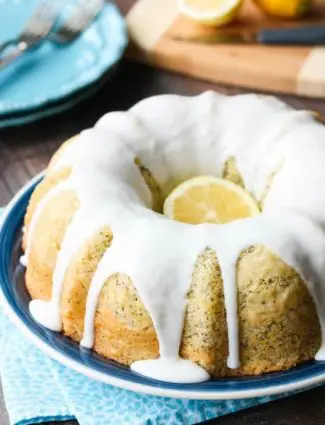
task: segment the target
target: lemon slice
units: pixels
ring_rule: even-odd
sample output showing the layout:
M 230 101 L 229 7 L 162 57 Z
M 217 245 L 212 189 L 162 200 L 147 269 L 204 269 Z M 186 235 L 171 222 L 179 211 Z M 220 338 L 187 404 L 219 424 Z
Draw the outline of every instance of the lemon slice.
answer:
M 227 180 L 210 176 L 200 176 L 186 181 L 175 188 L 165 200 L 163 211 L 165 215 L 172 219 L 186 223 L 196 224 L 203 223 L 226 223 L 238 219 L 250 217 L 259 213 L 258 207 L 252 197 L 242 188 Z
M 242 0 L 178 0 L 178 7 L 181 13 L 194 20 L 206 25 L 217 26 L 223 25 L 232 21 L 237 15 L 237 13 L 242 3 Z

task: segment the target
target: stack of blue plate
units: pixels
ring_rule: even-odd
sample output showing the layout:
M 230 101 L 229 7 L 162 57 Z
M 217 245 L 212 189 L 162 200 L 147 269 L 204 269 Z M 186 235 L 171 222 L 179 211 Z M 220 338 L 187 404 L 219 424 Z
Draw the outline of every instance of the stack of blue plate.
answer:
M 30 122 L 43 117 L 49 116 L 69 108 L 81 100 L 97 91 L 115 67 L 122 56 L 127 44 L 127 33 L 123 18 L 115 4 L 107 3 L 96 19 L 77 40 L 67 45 L 59 45 L 47 40 L 36 50 L 26 53 L 5 69 L 0 70 L 0 128 L 18 125 Z M 0 43 L 17 36 L 22 29 L 40 0 L 1 0 L 0 5 Z

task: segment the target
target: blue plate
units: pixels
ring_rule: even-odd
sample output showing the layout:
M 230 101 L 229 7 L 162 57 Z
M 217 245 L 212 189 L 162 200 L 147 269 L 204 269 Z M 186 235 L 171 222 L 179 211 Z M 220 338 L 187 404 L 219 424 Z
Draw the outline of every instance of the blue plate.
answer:
M 98 82 L 96 82 L 89 87 L 87 87 L 79 91 L 72 96 L 68 96 L 58 102 L 51 102 L 44 107 L 39 109 L 31 109 L 24 113 L 19 113 L 7 114 L 2 117 L 0 113 L 0 129 L 4 128 L 21 126 L 37 120 L 52 116 L 65 111 L 71 108 L 83 100 L 95 94 L 106 82 L 116 70 L 118 65 L 115 65 L 105 74 L 105 78 L 101 78 Z
M 65 111 L 71 108 L 78 103 L 83 100 L 95 93 L 99 90 L 100 87 L 95 86 L 76 95 L 72 98 L 61 103 L 44 108 L 33 110 L 27 114 L 23 114 L 16 116 L 10 115 L 3 118 L 0 115 L 0 129 L 5 128 L 11 127 L 15 127 L 30 123 L 47 117 L 52 116 Z
M 19 264 L 22 221 L 30 195 L 42 176 L 38 176 L 21 190 L 11 202 L 4 213 L 0 230 L 0 299 L 9 318 L 41 349 L 58 361 L 69 367 L 94 379 L 123 388 L 155 395 L 195 399 L 233 399 L 251 397 L 255 397 L 300 389 L 321 383 L 325 381 L 325 363 L 313 361 L 284 372 L 272 373 L 259 377 L 247 377 L 220 379 L 197 384 L 173 384 L 152 380 L 132 372 L 129 368 L 108 360 L 89 350 L 83 348 L 61 334 L 50 331 L 37 324 L 29 314 L 28 305 L 30 299 L 24 284 L 24 268 Z
M 97 18 L 78 39 L 68 45 L 60 45 L 46 40 L 39 48 L 27 53 L 6 68 L 0 71 L 0 117 L 9 114 L 18 112 L 23 113 L 31 109 L 45 107 L 50 103 L 71 95 L 90 85 L 96 81 L 115 64 L 120 60 L 127 45 L 128 38 L 124 20 L 115 4 L 107 3 Z M 18 35 L 40 0 L 0 0 L 0 43 Z M 63 7 L 66 2 L 59 2 Z

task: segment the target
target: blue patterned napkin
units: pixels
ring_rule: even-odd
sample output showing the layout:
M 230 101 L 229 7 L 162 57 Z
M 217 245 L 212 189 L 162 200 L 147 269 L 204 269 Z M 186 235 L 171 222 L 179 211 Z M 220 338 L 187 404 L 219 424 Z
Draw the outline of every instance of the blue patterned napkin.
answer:
M 77 419 L 81 425 L 192 425 L 210 419 L 286 396 L 287 394 L 276 396 L 242 400 L 214 401 L 205 401 L 185 400 L 148 396 L 121 389 L 94 381 L 63 366 L 46 356 L 23 336 L 9 321 L 0 308 L 0 366 L 4 395 L 10 419 L 11 425 L 28 425 L 53 420 Z

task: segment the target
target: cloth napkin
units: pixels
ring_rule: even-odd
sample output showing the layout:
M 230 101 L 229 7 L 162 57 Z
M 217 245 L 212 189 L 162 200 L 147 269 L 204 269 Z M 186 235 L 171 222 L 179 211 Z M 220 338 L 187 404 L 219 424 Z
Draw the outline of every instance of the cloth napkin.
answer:
M 11 425 L 26 425 L 55 420 L 77 419 L 81 425 L 191 425 L 277 399 L 289 395 L 285 393 L 280 395 L 241 400 L 209 401 L 184 400 L 144 395 L 121 389 L 92 380 L 63 366 L 45 355 L 23 336 L 19 330 L 12 325 L 0 308 L 0 369 L 5 400 L 10 419 Z

